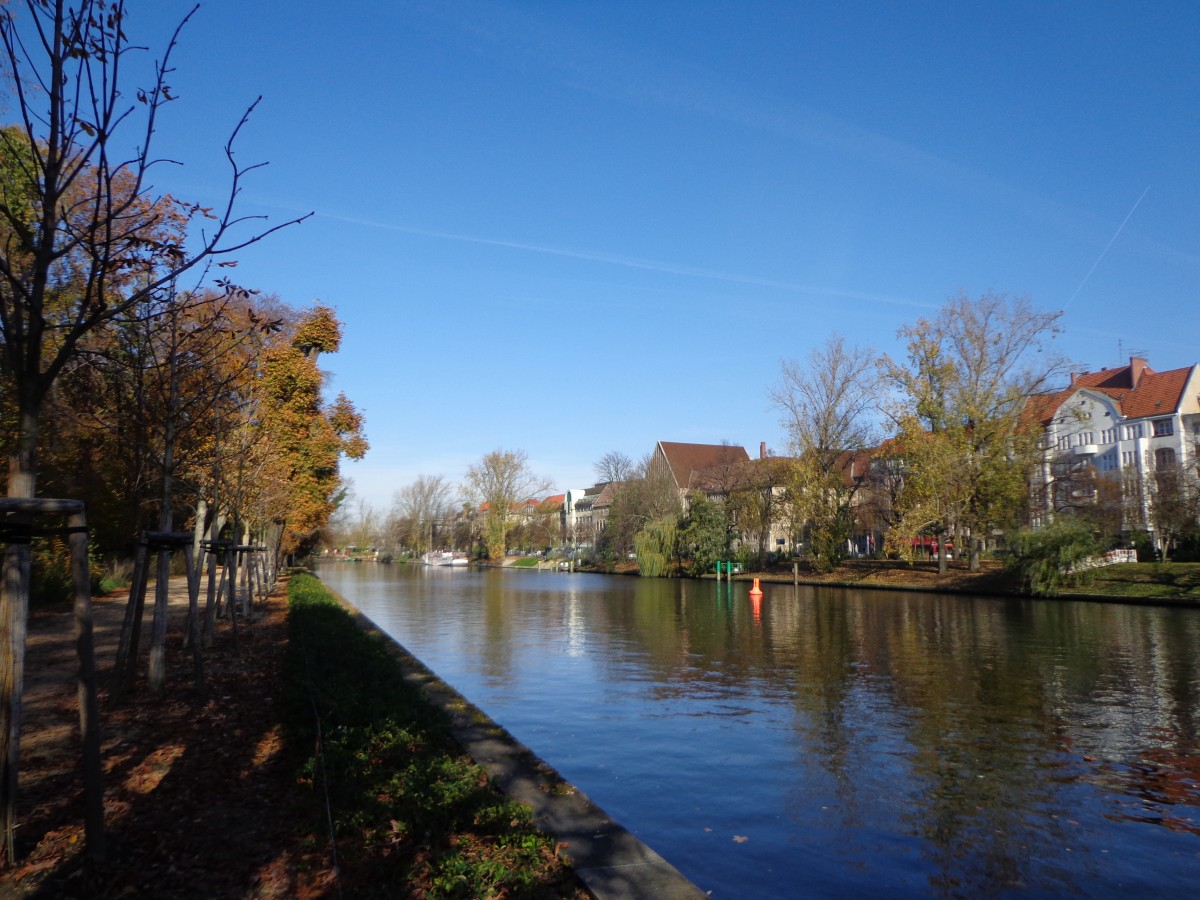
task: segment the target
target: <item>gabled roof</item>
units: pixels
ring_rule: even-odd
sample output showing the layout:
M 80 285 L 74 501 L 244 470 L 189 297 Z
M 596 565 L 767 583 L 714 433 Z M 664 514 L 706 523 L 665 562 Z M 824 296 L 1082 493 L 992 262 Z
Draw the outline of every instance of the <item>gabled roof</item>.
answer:
M 786 465 L 790 462 L 790 458 L 773 456 L 764 458 L 751 459 L 728 466 L 722 466 L 694 471 L 688 488 L 711 494 L 764 486 L 781 484 L 785 475 Z
M 1172 413 L 1179 409 L 1188 378 L 1192 371 L 1192 366 L 1160 373 L 1145 372 L 1136 389 L 1121 400 L 1122 410 L 1126 417 L 1133 418 L 1147 417 Z
M 592 506 L 593 509 L 601 509 L 611 506 L 617 490 L 623 484 L 619 482 L 609 482 L 604 484 L 603 488 L 593 501 Z
M 1026 424 L 1032 418 L 1044 427 L 1048 426 L 1059 408 L 1076 391 L 1075 387 L 1067 390 L 1037 394 L 1028 397 L 1026 403 L 1021 412 L 1022 418 Z
M 617 489 L 622 485 L 617 482 L 602 482 L 594 485 L 584 491 L 584 495 L 575 502 L 574 507 L 577 512 L 604 508 L 610 505 Z M 554 498 L 548 498 L 546 502 L 550 502 Z
M 661 441 L 657 443 L 670 469 L 677 487 L 682 490 L 692 487 L 693 474 L 707 470 L 732 467 L 749 461 L 749 456 L 744 447 L 725 444 L 699 444 Z
M 1123 417 L 1132 419 L 1171 414 L 1179 410 L 1187 383 L 1195 367 L 1191 366 L 1159 373 L 1150 368 L 1143 359 L 1135 357 L 1125 366 L 1072 376 L 1072 386 L 1062 390 L 1030 397 L 1026 407 L 1026 415 L 1035 416 L 1043 426 L 1049 425 L 1061 406 L 1080 389 L 1087 389 L 1109 396 L 1116 404 Z

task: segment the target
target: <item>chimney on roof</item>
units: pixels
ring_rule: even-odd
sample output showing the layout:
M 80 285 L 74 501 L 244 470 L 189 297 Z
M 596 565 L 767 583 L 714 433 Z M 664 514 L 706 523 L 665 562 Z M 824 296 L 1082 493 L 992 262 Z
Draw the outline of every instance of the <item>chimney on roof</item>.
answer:
M 767 445 L 765 441 L 760 441 L 760 459 L 767 459 Z
M 1131 387 L 1136 389 L 1143 373 L 1147 366 L 1147 362 L 1145 358 L 1141 357 L 1130 357 L 1130 369 Z
M 1070 372 L 1070 385 L 1073 387 L 1076 383 L 1079 376 L 1077 372 Z

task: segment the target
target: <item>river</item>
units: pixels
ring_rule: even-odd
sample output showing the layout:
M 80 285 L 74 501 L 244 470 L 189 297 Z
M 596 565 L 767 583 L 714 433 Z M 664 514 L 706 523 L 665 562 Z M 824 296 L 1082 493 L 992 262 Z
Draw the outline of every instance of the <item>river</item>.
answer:
M 761 602 L 751 602 L 746 585 L 551 572 L 476 570 L 338 563 L 317 570 L 328 584 L 715 898 L 874 897 L 1087 897 L 1194 896 L 1200 879 L 1200 610 L 769 585 Z

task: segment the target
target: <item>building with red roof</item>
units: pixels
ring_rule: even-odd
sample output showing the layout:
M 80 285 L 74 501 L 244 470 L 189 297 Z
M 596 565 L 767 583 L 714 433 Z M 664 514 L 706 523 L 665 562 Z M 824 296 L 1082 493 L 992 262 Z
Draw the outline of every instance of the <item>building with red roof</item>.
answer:
M 1177 466 L 1195 472 L 1200 461 L 1200 364 L 1162 372 L 1155 372 L 1143 357 L 1132 357 L 1126 366 L 1073 375 L 1066 389 L 1030 397 L 1026 414 L 1035 417 L 1044 432 L 1045 458 L 1036 488 L 1043 510 L 1050 513 L 1094 501 L 1097 476 L 1120 484 L 1125 499 L 1140 509 L 1142 522 L 1149 532 L 1154 530 L 1147 488 L 1157 472 Z M 1138 527 L 1137 521 L 1126 521 L 1126 528 Z

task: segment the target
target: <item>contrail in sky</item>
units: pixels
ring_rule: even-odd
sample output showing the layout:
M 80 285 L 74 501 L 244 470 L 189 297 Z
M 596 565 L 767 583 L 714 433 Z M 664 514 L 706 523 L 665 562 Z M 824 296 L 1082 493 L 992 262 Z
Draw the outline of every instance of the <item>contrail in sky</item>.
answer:
M 1107 253 L 1149 190 L 1148 185 L 1134 204 L 1088 272 L 1072 294 L 1064 306 L 1064 311 L 1068 308 L 1083 288 Z
M 459 242 L 506 248 L 694 278 L 707 279 L 807 294 L 833 296 L 854 300 L 871 301 L 886 304 L 924 308 L 930 304 L 904 298 L 846 289 L 827 288 L 687 266 L 666 262 L 591 251 L 582 251 L 502 239 L 472 236 L 406 226 L 322 212 L 320 217 L 408 234 Z

